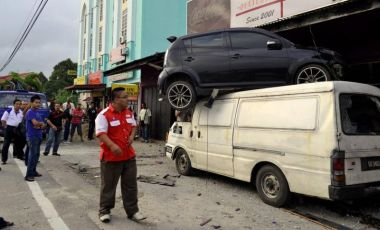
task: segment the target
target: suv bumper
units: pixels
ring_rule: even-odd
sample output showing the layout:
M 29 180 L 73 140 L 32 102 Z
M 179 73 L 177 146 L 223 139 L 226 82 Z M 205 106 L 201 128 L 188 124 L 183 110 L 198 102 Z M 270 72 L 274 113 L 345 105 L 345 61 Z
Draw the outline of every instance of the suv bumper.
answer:
M 157 86 L 159 91 L 159 96 L 165 95 L 165 83 L 168 76 L 168 72 L 165 70 L 163 70 L 160 74 L 158 78 Z
M 372 183 L 355 185 L 343 186 L 342 187 L 336 186 L 329 186 L 329 196 L 331 200 L 351 200 L 365 197 L 377 194 L 380 194 L 380 183 L 378 182 L 376 183 Z

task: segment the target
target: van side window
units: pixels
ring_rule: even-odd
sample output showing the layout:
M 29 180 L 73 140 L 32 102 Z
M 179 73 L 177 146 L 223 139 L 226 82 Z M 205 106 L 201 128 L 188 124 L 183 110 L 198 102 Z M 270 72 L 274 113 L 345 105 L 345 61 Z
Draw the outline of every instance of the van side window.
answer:
M 216 101 L 213 105 L 211 109 L 210 109 L 206 107 L 202 107 L 201 109 L 199 121 L 199 125 L 203 125 L 203 126 L 207 125 L 212 126 L 220 126 L 227 127 L 231 126 L 234 112 L 235 108 L 235 101 Z
M 238 115 L 237 126 L 241 128 L 253 128 L 286 129 L 312 130 L 316 129 L 318 113 L 318 97 L 312 97 L 308 98 L 283 99 L 269 100 L 256 100 L 252 99 L 242 100 L 239 107 Z
M 342 129 L 345 134 L 352 135 L 380 135 L 380 98 L 372 96 L 367 95 L 353 94 L 343 94 L 339 96 L 340 106 L 341 120 L 342 125 Z

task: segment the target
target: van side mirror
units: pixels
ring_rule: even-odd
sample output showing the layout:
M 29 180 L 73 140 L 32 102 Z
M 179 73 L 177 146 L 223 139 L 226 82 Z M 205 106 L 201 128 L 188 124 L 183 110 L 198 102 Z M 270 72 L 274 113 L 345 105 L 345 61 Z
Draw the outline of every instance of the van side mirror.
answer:
M 275 39 L 271 40 L 268 40 L 267 42 L 267 46 L 268 50 L 281 50 L 282 48 L 282 43 L 279 41 L 281 40 Z

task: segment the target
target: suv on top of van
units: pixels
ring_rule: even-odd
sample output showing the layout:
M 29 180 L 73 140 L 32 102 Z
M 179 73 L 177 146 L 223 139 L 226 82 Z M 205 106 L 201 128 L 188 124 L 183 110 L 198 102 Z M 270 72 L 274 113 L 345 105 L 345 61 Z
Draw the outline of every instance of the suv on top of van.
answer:
M 160 95 L 164 95 L 172 107 L 178 110 L 185 110 L 194 105 L 198 96 L 209 95 L 213 88 L 234 90 L 244 88 L 251 89 L 290 84 L 297 84 L 341 79 L 343 74 L 343 61 L 339 54 L 330 50 L 318 48 L 301 48 L 284 38 L 276 34 L 262 29 L 252 28 L 234 28 L 186 36 L 178 38 L 172 37 L 167 39 L 173 43 L 166 52 L 164 62 L 164 69 L 159 76 L 158 85 Z

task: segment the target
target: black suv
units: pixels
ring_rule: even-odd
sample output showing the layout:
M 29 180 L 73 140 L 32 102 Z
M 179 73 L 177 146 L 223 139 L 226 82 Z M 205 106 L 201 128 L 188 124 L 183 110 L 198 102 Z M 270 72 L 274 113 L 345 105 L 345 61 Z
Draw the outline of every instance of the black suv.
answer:
M 343 60 L 336 52 L 330 50 L 317 48 L 301 48 L 284 38 L 274 33 L 265 30 L 253 28 L 232 28 L 234 29 L 220 30 L 206 33 L 184 36 L 179 38 L 171 37 L 167 39 L 173 43 L 165 53 L 164 68 L 158 79 L 158 85 L 160 96 L 164 95 L 172 107 L 178 110 L 186 110 L 195 103 L 198 96 L 209 95 L 213 88 L 228 90 L 261 88 L 289 84 L 298 84 L 342 79 Z

